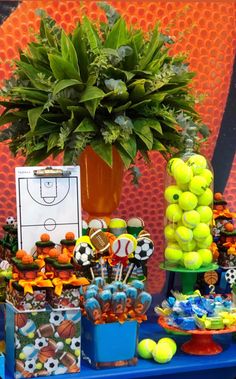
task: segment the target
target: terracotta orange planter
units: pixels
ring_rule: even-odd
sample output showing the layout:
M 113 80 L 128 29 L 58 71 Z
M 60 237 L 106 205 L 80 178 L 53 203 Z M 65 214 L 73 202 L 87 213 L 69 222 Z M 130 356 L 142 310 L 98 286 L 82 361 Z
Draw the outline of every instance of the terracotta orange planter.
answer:
M 113 168 L 109 167 L 94 151 L 89 145 L 82 153 L 80 156 L 79 162 L 81 171 L 81 194 L 82 208 L 89 213 L 89 219 L 96 218 L 110 218 L 111 213 L 118 207 L 120 200 L 122 188 L 122 183 L 124 171 L 124 165 L 118 153 L 114 147 L 113 150 Z

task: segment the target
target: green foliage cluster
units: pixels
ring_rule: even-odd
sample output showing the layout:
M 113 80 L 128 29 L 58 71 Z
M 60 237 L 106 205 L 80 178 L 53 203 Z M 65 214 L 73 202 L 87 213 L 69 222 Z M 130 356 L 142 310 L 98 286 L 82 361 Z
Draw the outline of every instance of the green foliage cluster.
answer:
M 6 108 L 0 117 L 0 125 L 11 124 L 0 132 L 0 141 L 7 141 L 13 155 L 22 154 L 26 157 L 26 164 L 35 165 L 51 155 L 55 157 L 63 151 L 65 164 L 73 164 L 86 146 L 90 145 L 94 150 L 108 165 L 112 166 L 112 146 L 115 146 L 127 169 L 133 162 L 138 152 L 148 161 L 148 151 L 158 150 L 165 156 L 181 148 L 181 130 L 186 124 L 194 126 L 204 138 L 207 134 L 207 128 L 202 126 L 198 113 L 194 110 L 195 100 L 189 87 L 194 74 L 190 72 L 183 56 L 171 56 L 169 52 L 172 41 L 168 36 L 160 33 L 158 23 L 150 33 L 127 26 L 126 22 L 109 4 L 99 4 L 106 12 L 108 22 L 97 25 L 85 16 L 78 24 L 72 34 L 68 35 L 44 12 L 40 10 L 41 20 L 40 32 L 29 45 L 26 51 L 21 51 L 12 78 L 6 82 L 1 92 L 2 100 L 0 104 Z

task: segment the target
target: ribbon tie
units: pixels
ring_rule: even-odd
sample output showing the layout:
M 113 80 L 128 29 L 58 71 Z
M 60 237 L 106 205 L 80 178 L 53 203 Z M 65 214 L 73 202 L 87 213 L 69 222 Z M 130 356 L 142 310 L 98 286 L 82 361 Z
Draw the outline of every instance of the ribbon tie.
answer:
M 82 277 L 83 278 L 77 278 L 74 274 L 67 280 L 63 280 L 60 278 L 54 278 L 52 281 L 53 284 L 55 288 L 55 294 L 58 296 L 60 296 L 62 292 L 63 288 L 63 285 L 82 286 L 90 284 L 89 283 L 89 282 L 86 278 Z

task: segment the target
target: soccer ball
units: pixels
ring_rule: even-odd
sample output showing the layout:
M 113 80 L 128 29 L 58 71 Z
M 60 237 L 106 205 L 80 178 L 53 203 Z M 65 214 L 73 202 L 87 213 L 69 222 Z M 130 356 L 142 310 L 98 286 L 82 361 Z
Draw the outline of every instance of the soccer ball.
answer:
M 76 263 L 81 266 L 87 266 L 91 264 L 91 260 L 93 257 L 93 250 L 91 246 L 87 243 L 86 242 L 82 242 L 75 246 L 73 260 L 74 258 L 75 263 Z
M 50 357 L 50 358 L 46 360 L 44 364 L 44 368 L 49 372 L 47 373 L 51 373 L 57 370 L 59 365 L 59 361 L 60 360 L 56 359 Z
M 144 261 L 148 259 L 153 254 L 154 250 L 154 244 L 152 240 L 146 237 L 142 238 L 139 238 L 137 241 L 137 245 L 136 249 L 134 253 L 134 257 L 138 260 L 140 260 Z
M 36 368 L 36 363 L 35 359 L 29 359 L 25 361 L 25 366 L 24 364 L 25 371 L 29 372 L 30 373 L 34 373 L 34 372 Z
M 234 269 L 230 269 L 226 271 L 225 276 L 226 281 L 230 284 L 234 284 L 236 281 L 236 270 Z
M 49 322 L 54 325 L 57 326 L 59 326 L 62 322 L 63 320 L 64 322 L 64 317 L 62 313 L 63 312 L 52 312 L 50 313 L 50 317 Z
M 42 337 L 40 338 L 36 338 L 35 341 L 35 347 L 38 349 L 40 349 L 48 345 L 48 339 L 44 338 L 46 337 Z
M 8 218 L 7 216 L 6 223 L 6 224 L 11 225 L 13 226 L 16 221 L 14 217 L 10 216 Z

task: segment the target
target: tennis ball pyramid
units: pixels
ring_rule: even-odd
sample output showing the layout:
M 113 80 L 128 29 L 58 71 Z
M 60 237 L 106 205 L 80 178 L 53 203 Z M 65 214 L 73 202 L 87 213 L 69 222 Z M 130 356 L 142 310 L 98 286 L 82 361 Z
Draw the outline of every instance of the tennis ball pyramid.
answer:
M 211 231 L 213 214 L 212 210 L 213 194 L 211 186 L 213 183 L 213 172 L 205 157 L 200 154 L 194 154 L 190 155 L 183 155 L 183 157 L 171 158 L 167 165 L 167 185 L 164 192 L 164 196 L 166 203 L 165 217 L 166 221 L 164 231 L 166 245 L 164 253 L 166 265 L 177 267 L 182 266 L 189 270 L 196 270 L 200 268 L 209 266 L 212 262 L 213 258 L 211 250 L 212 238 Z

